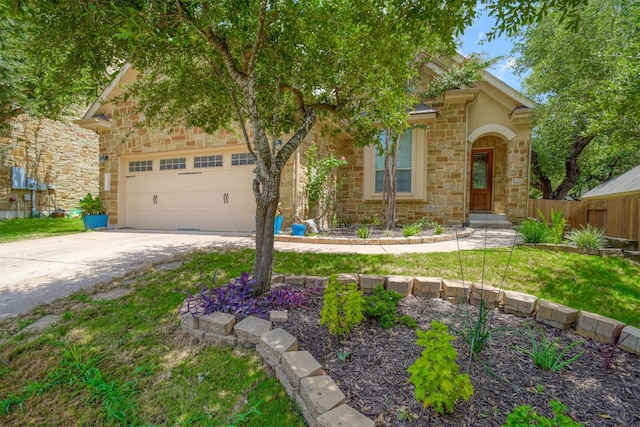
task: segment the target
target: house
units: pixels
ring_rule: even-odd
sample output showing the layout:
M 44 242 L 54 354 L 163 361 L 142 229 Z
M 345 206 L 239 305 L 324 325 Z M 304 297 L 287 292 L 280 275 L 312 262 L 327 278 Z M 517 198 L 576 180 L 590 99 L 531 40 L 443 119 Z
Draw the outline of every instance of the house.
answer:
M 79 200 L 89 192 L 97 194 L 99 182 L 98 177 L 99 154 L 98 137 L 95 133 L 71 123 L 46 119 L 34 119 L 24 114 L 12 120 L 7 129 L 0 132 L 0 219 L 29 217 L 33 215 L 47 215 L 59 208 L 68 213 L 79 204 Z
M 135 80 L 137 72 L 127 65 L 77 124 L 98 133 L 100 144 L 100 194 L 107 206 L 111 227 L 155 229 L 194 229 L 218 231 L 254 231 L 255 200 L 252 191 L 253 161 L 239 133 L 233 130 L 221 130 L 214 135 L 207 134 L 200 129 L 177 126 L 171 129 L 155 129 L 144 126 L 144 117 L 135 111 L 135 100 L 116 101 L 125 86 Z M 481 80 L 469 86 L 450 90 L 437 99 L 426 100 L 410 114 L 410 122 L 427 126 L 415 127 L 403 136 L 398 170 L 397 223 L 408 223 L 425 217 L 447 225 L 473 224 L 475 213 L 488 214 L 490 219 L 509 226 L 526 218 L 528 205 L 530 142 L 530 116 L 535 104 L 485 71 Z M 336 195 L 335 215 L 358 223 L 380 214 L 381 195 L 379 162 L 372 147 L 355 147 L 350 135 L 337 123 L 317 123 L 302 145 L 289 161 L 282 175 L 281 196 L 286 225 L 306 214 L 303 195 L 307 148 L 314 142 L 320 147 L 320 155 L 335 153 L 346 158 L 348 165 L 340 170 L 343 184 Z M 434 64 L 422 77 L 424 83 L 444 65 Z M 325 132 L 326 127 L 332 127 L 335 132 Z

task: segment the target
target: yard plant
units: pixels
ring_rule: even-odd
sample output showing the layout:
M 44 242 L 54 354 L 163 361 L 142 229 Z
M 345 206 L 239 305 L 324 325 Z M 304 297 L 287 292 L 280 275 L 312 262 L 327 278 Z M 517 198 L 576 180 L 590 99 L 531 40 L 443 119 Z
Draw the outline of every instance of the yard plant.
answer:
M 532 345 L 531 350 L 519 348 L 517 349 L 533 358 L 534 365 L 544 370 L 556 372 L 572 363 L 582 355 L 582 352 L 573 355 L 573 356 L 565 358 L 566 354 L 575 347 L 584 344 L 585 341 L 576 341 L 567 346 L 563 350 L 559 351 L 557 342 L 558 340 L 549 341 L 546 336 L 542 328 L 538 328 L 540 339 L 536 337 L 531 328 L 527 325 L 528 334 Z
M 468 375 L 459 373 L 459 367 L 456 362 L 457 352 L 451 343 L 454 337 L 449 334 L 447 326 L 441 322 L 433 321 L 429 331 L 416 330 L 418 338 L 416 344 L 424 348 L 420 356 L 408 370 L 411 375 L 409 380 L 415 387 L 415 398 L 422 402 L 424 407 L 432 406 L 436 412 L 443 414 L 447 411 L 452 411 L 456 401 L 460 398 L 467 400 L 473 395 L 473 388 Z
M 585 227 L 581 227 L 580 229 L 573 229 L 567 234 L 567 238 L 570 243 L 578 247 L 585 248 L 601 249 L 606 245 L 606 241 L 603 230 L 589 224 Z
M 338 336 L 343 336 L 348 335 L 359 324 L 364 320 L 363 308 L 364 302 L 362 291 L 358 290 L 358 285 L 354 282 L 346 284 L 340 282 L 333 276 L 329 282 L 324 292 L 323 299 L 323 304 L 320 313 L 320 324 L 326 326 L 331 334 Z

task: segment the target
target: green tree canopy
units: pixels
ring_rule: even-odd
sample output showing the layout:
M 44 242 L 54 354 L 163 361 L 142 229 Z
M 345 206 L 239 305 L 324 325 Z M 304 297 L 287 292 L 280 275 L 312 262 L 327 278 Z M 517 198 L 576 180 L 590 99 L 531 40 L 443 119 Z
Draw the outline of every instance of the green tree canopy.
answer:
M 640 36 L 640 2 L 629 0 L 605 0 L 591 4 L 581 12 L 579 25 L 576 31 L 569 30 L 552 19 L 533 24 L 525 31 L 516 49 L 522 56 L 518 61 L 520 73 L 526 75 L 523 84 L 523 91 L 539 103 L 534 121 L 533 136 L 532 185 L 542 192 L 543 198 L 562 199 L 570 195 L 577 197 L 586 189 L 596 186 L 640 163 Z
M 0 0 L 0 127 L 7 126 L 10 120 L 25 112 L 33 117 L 46 117 L 55 119 L 71 112 L 79 106 L 94 100 L 98 93 L 99 84 L 104 84 L 108 81 L 106 75 L 101 74 L 97 80 L 87 73 L 87 67 L 74 67 L 73 72 L 67 67 L 73 62 L 64 46 L 52 45 L 45 53 L 34 39 L 39 38 L 34 24 L 16 11 L 15 6 Z

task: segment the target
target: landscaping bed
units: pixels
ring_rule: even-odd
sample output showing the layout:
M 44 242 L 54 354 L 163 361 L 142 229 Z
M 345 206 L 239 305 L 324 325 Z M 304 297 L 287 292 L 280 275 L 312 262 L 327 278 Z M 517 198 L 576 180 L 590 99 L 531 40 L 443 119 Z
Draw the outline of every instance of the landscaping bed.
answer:
M 380 426 L 437 425 L 468 426 L 502 426 L 509 415 L 518 405 L 531 405 L 541 415 L 553 417 L 549 402 L 556 398 L 569 408 L 567 414 L 575 420 L 587 426 L 625 426 L 640 425 L 640 357 L 618 350 L 612 365 L 607 371 L 603 366 L 602 345 L 590 340 L 569 350 L 566 357 L 585 351 L 576 361 L 556 372 L 545 371 L 535 366 L 531 358 L 515 347 L 531 350 L 531 341 L 526 324 L 540 338 L 537 328 L 541 328 L 548 340 L 558 340 L 559 351 L 583 338 L 570 332 L 539 325 L 535 321 L 504 314 L 496 310 L 491 313 L 489 321 L 495 332 L 488 346 L 469 362 L 468 346 L 460 337 L 453 341 L 462 371 L 469 373 L 475 392 L 469 401 L 458 401 L 454 411 L 441 416 L 415 399 L 413 385 L 409 383 L 407 370 L 420 355 L 422 348 L 416 345 L 416 335 L 413 329 L 400 325 L 384 330 L 375 321 L 365 320 L 345 339 L 338 339 L 319 324 L 319 312 L 322 305 L 322 295 L 309 298 L 308 310 L 290 309 L 288 322 L 279 325 L 298 338 L 300 350 L 308 350 L 335 381 L 347 397 L 347 404 L 372 419 Z M 475 319 L 477 308 L 467 305 L 457 305 L 441 300 L 410 296 L 401 301 L 398 313 L 413 316 L 421 329 L 429 329 L 432 320 L 439 320 L 449 325 L 451 335 L 456 335 L 452 327 L 462 327 L 464 319 Z

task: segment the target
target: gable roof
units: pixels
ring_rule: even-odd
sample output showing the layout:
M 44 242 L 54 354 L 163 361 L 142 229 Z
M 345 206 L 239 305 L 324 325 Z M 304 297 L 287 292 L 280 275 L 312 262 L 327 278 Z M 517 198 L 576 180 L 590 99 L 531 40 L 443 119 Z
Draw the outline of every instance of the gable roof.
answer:
M 126 63 L 111 82 L 101 93 L 89 108 L 81 119 L 75 122 L 82 127 L 96 130 L 101 129 L 109 129 L 111 125 L 110 120 L 113 106 L 112 100 L 123 93 L 123 86 L 132 83 L 137 77 L 139 73 L 134 69 L 130 63 Z M 486 70 L 481 71 L 481 81 L 493 88 L 494 96 L 498 96 L 503 102 L 512 103 L 518 106 L 511 112 L 515 116 L 523 115 L 528 117 L 536 105 L 533 101 L 525 97 Z M 445 66 L 445 58 L 438 58 L 429 64 L 429 68 L 436 73 L 443 73 Z M 457 53 L 448 59 L 459 63 L 463 61 L 465 57 Z
M 636 193 L 640 196 L 640 165 L 639 165 L 623 174 L 606 182 L 584 194 L 581 198 L 585 199 L 602 198 L 608 197 L 635 194 Z

